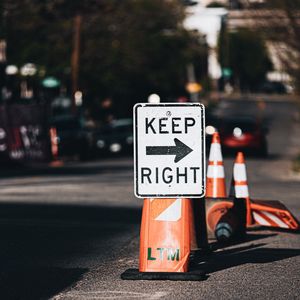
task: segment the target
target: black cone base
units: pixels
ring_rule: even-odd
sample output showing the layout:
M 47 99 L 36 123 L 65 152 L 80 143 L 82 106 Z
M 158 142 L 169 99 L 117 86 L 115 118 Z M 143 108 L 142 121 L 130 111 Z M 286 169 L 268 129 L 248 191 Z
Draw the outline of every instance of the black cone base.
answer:
M 195 271 L 187 272 L 141 272 L 140 273 L 138 269 L 128 269 L 123 273 L 121 275 L 121 279 L 126 280 L 161 280 L 182 281 L 200 281 L 208 279 L 204 272 L 199 270 Z

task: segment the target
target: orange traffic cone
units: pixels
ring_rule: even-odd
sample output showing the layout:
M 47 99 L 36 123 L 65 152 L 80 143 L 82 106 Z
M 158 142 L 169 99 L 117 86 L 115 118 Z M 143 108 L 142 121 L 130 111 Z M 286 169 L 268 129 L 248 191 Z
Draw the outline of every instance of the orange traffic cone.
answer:
M 188 210 L 188 199 L 145 199 L 144 203 L 140 239 L 140 263 L 139 270 L 142 272 L 152 271 L 157 272 L 187 272 L 190 249 L 190 232 Z
M 206 197 L 215 198 L 221 198 L 226 197 L 225 175 L 221 147 L 219 134 L 216 131 L 213 135 L 212 140 L 209 156 L 209 160 L 208 164 L 206 184 Z
M 207 225 L 210 232 L 214 234 L 216 238 L 215 231 L 218 223 L 223 215 L 224 215 L 233 207 L 233 203 L 229 201 L 229 198 L 228 201 L 222 201 L 214 202 L 209 208 L 207 212 Z
M 214 233 L 216 238 L 220 241 L 228 241 L 245 233 L 245 224 L 247 227 L 255 225 L 291 230 L 295 231 L 300 229 L 300 225 L 299 222 L 285 206 L 279 201 L 256 200 L 250 199 L 247 180 L 245 161 L 244 156 L 242 152 L 238 152 L 236 158 L 233 169 L 232 181 L 229 195 L 229 199 L 223 200 L 221 202 L 214 199 L 214 203 L 209 207 L 207 215 L 207 224 L 210 231 Z M 233 204 L 230 199 L 234 198 Z
M 173 199 L 162 199 L 152 198 L 144 200 L 140 236 L 140 249 L 139 270 L 133 269 L 126 270 L 121 276 L 122 279 L 133 280 L 153 280 L 157 279 L 164 280 L 203 280 L 203 272 L 199 271 L 195 272 L 188 272 L 188 268 L 191 246 L 191 231 L 190 220 L 192 219 L 190 215 L 192 211 L 190 199 L 183 199 L 179 198 Z
M 237 155 L 236 160 L 234 166 L 233 175 L 233 179 L 230 192 L 230 196 L 233 196 L 237 198 L 246 198 L 246 222 L 247 226 L 258 225 L 268 227 L 278 228 L 290 230 L 299 230 L 300 226 L 299 222 L 286 207 L 280 201 L 268 200 L 258 200 L 250 199 L 248 188 L 247 180 L 245 163 L 243 153 L 239 152 Z
M 244 156 L 242 152 L 238 152 L 236 158 L 233 168 L 233 174 L 230 192 L 231 197 L 233 193 L 235 198 L 242 198 L 246 199 L 246 222 L 247 226 L 253 225 L 253 219 L 251 211 L 250 203 L 250 199 L 247 180 L 246 168 Z
M 51 166 L 55 167 L 63 165 L 63 164 L 58 158 L 58 140 L 57 131 L 55 127 L 51 127 L 50 130 L 50 134 L 51 148 L 52 160 L 50 164 Z
M 246 208 L 245 199 L 235 199 L 234 200 L 228 199 L 224 201 L 217 202 L 209 208 L 207 215 L 207 221 L 208 227 L 218 241 L 223 243 L 231 241 L 236 238 L 240 238 L 245 235 L 246 229 Z

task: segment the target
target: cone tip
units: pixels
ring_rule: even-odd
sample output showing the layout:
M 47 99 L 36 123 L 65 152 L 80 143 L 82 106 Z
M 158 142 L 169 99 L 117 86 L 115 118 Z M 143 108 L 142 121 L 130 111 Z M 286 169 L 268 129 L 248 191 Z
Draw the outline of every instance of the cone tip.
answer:
M 212 143 L 220 143 L 220 137 L 218 132 L 214 132 L 213 136 L 212 137 Z
M 236 158 L 235 162 L 238 163 L 244 164 L 245 162 L 245 161 L 244 157 L 243 152 L 238 152 L 236 156 Z

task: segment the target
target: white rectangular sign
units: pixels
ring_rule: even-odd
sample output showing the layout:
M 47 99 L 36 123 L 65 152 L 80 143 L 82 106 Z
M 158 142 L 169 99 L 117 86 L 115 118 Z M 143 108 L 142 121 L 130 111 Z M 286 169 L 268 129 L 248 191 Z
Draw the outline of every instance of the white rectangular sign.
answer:
M 135 180 L 135 195 L 140 198 L 144 198 L 153 197 L 157 198 L 180 197 L 198 198 L 205 196 L 205 123 L 204 116 L 205 112 L 203 104 L 197 103 L 173 103 L 151 104 L 141 103 L 134 106 L 134 136 Z

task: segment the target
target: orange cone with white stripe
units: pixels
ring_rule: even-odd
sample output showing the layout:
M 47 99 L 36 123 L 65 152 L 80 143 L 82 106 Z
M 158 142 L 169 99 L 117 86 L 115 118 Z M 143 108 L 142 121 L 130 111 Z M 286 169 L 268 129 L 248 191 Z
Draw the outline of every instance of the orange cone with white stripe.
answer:
M 57 159 L 58 155 L 58 151 L 57 136 L 57 131 L 55 127 L 51 127 L 50 130 L 51 149 L 51 152 L 53 159 Z
M 193 219 L 193 207 L 190 199 L 176 198 L 163 199 L 152 198 L 148 199 L 144 199 L 141 228 L 140 233 L 140 250 L 139 269 L 128 269 L 120 275 L 123 280 L 169 280 L 192 281 L 198 281 L 206 279 L 204 271 L 198 269 L 189 271 L 188 267 L 191 249 L 191 236 L 195 234 L 195 227 L 191 226 Z M 194 243 L 198 243 L 195 239 Z
M 246 168 L 244 156 L 242 152 L 238 152 L 236 158 L 233 168 L 233 177 L 232 184 L 230 184 L 234 187 L 232 188 L 230 194 L 232 193 L 232 189 L 233 189 L 235 198 L 242 198 L 246 199 L 246 225 L 249 226 L 253 224 L 253 220 L 251 212 L 250 201 L 247 179 Z
M 55 167 L 63 165 L 63 164 L 58 158 L 58 140 L 57 131 L 55 127 L 51 127 L 49 132 L 50 132 L 51 149 L 52 159 L 51 163 L 49 164 L 54 167 Z
M 219 133 L 215 132 L 213 135 L 212 140 L 209 156 L 209 160 L 208 164 L 206 184 L 206 197 L 215 198 L 221 198 L 226 197 L 225 173 L 224 170 L 223 159 L 221 149 L 220 138 Z
M 292 214 L 280 201 L 266 200 L 258 200 L 250 199 L 247 180 L 246 170 L 244 157 L 242 151 L 237 154 L 236 160 L 234 165 L 232 186 L 230 192 L 230 196 L 233 196 L 237 198 L 246 198 L 246 222 L 247 226 L 257 225 L 269 227 L 293 230 L 300 230 L 300 225 L 296 218 Z
M 190 226 L 189 222 L 190 204 L 190 200 L 178 198 L 176 199 L 159 199 L 153 198 L 144 200 L 140 238 L 140 257 L 139 272 L 187 272 L 190 252 Z

